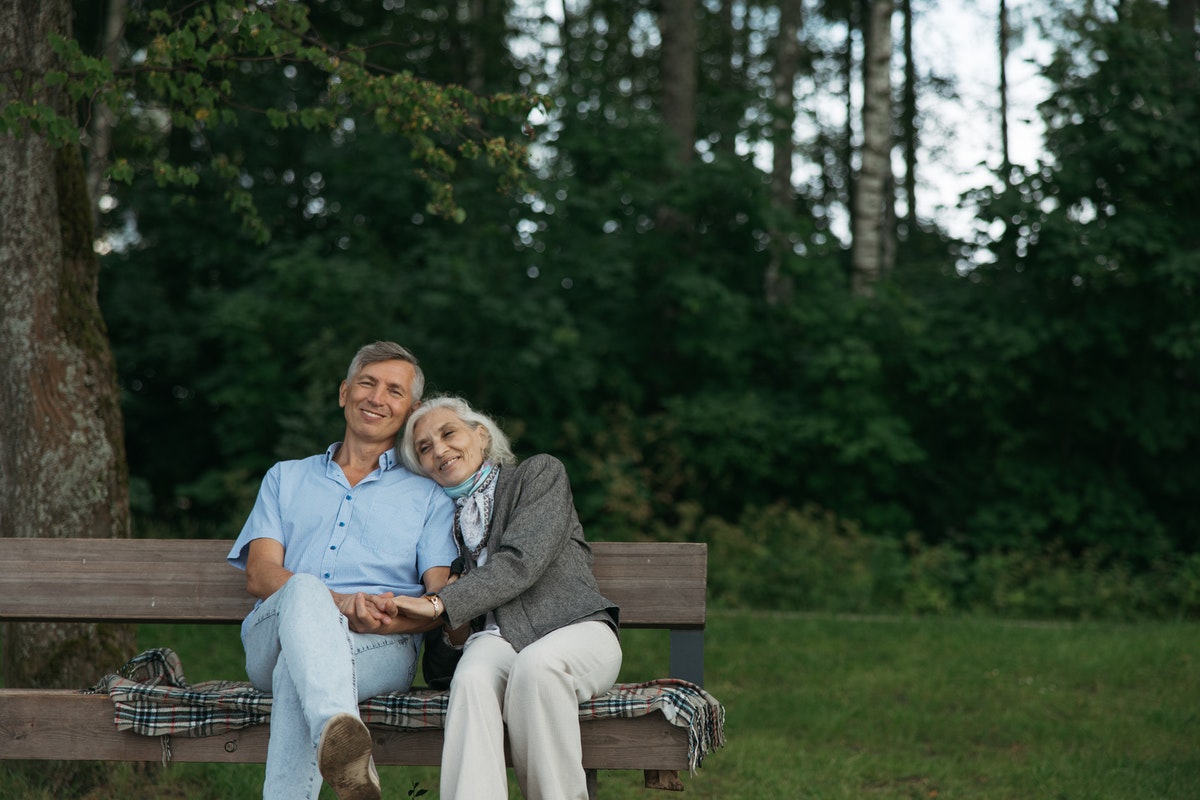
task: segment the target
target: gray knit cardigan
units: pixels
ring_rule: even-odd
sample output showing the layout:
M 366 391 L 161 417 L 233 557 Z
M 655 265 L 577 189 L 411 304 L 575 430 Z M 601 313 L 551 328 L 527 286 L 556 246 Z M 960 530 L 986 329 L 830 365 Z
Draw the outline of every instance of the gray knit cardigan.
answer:
M 473 567 L 469 560 L 462 578 L 440 591 L 451 627 L 457 627 L 493 609 L 504 638 L 518 651 L 552 631 L 575 622 L 600 620 L 617 629 L 619 609 L 600 593 L 592 573 L 592 553 L 579 522 L 566 470 L 558 459 L 542 453 L 515 465 L 505 465 L 498 478 L 485 567 Z

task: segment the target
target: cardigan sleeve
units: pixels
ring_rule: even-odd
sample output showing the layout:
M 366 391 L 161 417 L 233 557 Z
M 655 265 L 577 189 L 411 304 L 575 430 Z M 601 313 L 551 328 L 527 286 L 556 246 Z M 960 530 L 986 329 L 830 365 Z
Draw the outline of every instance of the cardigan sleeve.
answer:
M 536 583 L 564 549 L 570 545 L 574 526 L 578 524 L 568 477 L 562 463 L 551 456 L 539 455 L 522 462 L 517 468 L 516 481 L 508 507 L 496 509 L 493 525 L 501 524 L 503 529 L 492 532 L 487 561 L 441 591 L 450 625 L 456 627 L 521 595 Z

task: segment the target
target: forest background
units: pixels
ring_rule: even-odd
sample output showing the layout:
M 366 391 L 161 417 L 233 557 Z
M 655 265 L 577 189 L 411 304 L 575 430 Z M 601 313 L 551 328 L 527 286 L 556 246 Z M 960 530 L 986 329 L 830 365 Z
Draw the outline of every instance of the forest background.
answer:
M 131 100 L 110 118 L 83 74 L 62 74 L 75 102 L 94 210 L 99 302 L 116 365 L 133 535 L 234 537 L 271 462 L 321 451 L 341 432 L 335 389 L 355 348 L 376 338 L 402 341 L 421 357 L 432 391 L 460 393 L 502 420 L 520 455 L 549 451 L 566 462 L 589 538 L 707 541 L 713 602 L 738 608 L 989 613 L 1025 617 L 1194 620 L 1200 613 L 1200 551 L 1193 528 L 1200 480 L 1200 318 L 1196 295 L 1200 272 L 1200 75 L 1195 1 L 1046 2 L 1029 21 L 1047 44 L 1044 160 L 1024 167 L 1009 162 L 1005 71 L 995 90 L 998 161 L 990 177 L 963 199 L 975 222 L 967 233 L 917 215 L 924 163 L 955 142 L 935 114 L 959 96 L 948 76 L 922 71 L 912 23 L 935 2 L 565 2 L 561 15 L 515 0 L 264 3 L 246 9 L 266 20 L 302 9 L 302 41 L 380 74 L 463 88 L 483 99 L 468 122 L 524 149 L 529 169 L 514 178 L 501 153 L 466 148 L 431 164 L 421 119 L 407 130 L 340 97 L 336 67 L 266 48 L 254 58 L 222 60 L 205 48 L 242 24 L 235 4 L 78 2 L 63 54 L 131 76 Z M 1003 65 L 1015 33 L 1000 2 L 992 57 Z M 12 101 L 2 118 L 8 131 L 39 123 L 31 108 Z M 211 60 L 181 69 L 185 53 Z

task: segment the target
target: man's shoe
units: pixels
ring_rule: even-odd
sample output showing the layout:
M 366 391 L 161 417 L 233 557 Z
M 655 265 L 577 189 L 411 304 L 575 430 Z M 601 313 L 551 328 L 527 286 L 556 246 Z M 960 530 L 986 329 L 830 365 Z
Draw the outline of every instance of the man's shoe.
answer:
M 340 800 L 381 800 L 381 786 L 372 756 L 372 742 L 369 730 L 357 716 L 347 713 L 341 713 L 332 717 L 324 726 L 319 743 L 317 755 L 320 772 Z

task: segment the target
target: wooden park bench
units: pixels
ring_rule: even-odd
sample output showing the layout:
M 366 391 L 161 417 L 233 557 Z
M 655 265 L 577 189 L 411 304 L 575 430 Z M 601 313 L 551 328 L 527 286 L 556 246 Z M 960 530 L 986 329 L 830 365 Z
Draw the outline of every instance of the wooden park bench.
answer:
M 169 540 L 0 538 L 0 621 L 56 621 L 122 623 L 199 623 L 240 624 L 254 601 L 246 592 L 244 573 L 225 563 L 231 542 L 223 540 Z M 702 686 L 706 611 L 706 545 L 685 543 L 595 543 L 594 571 L 602 593 L 621 607 L 621 625 L 626 628 L 654 628 L 670 630 L 670 676 Z M 113 702 L 107 694 L 67 690 L 0 687 L 0 759 L 161 761 L 168 749 L 159 738 L 116 728 Z M 596 770 L 644 770 L 647 788 L 683 789 L 678 773 L 697 766 L 695 742 L 689 743 L 689 730 L 656 711 L 642 716 L 581 721 L 584 762 L 593 799 L 597 792 Z M 169 753 L 172 761 L 246 763 L 265 761 L 269 727 L 260 724 L 207 736 L 170 738 Z M 440 764 L 443 737 L 441 728 L 413 730 L 372 725 L 377 764 L 432 767 Z M 64 595 L 87 601 L 63 603 Z M 85 683 L 102 676 L 83 676 Z

